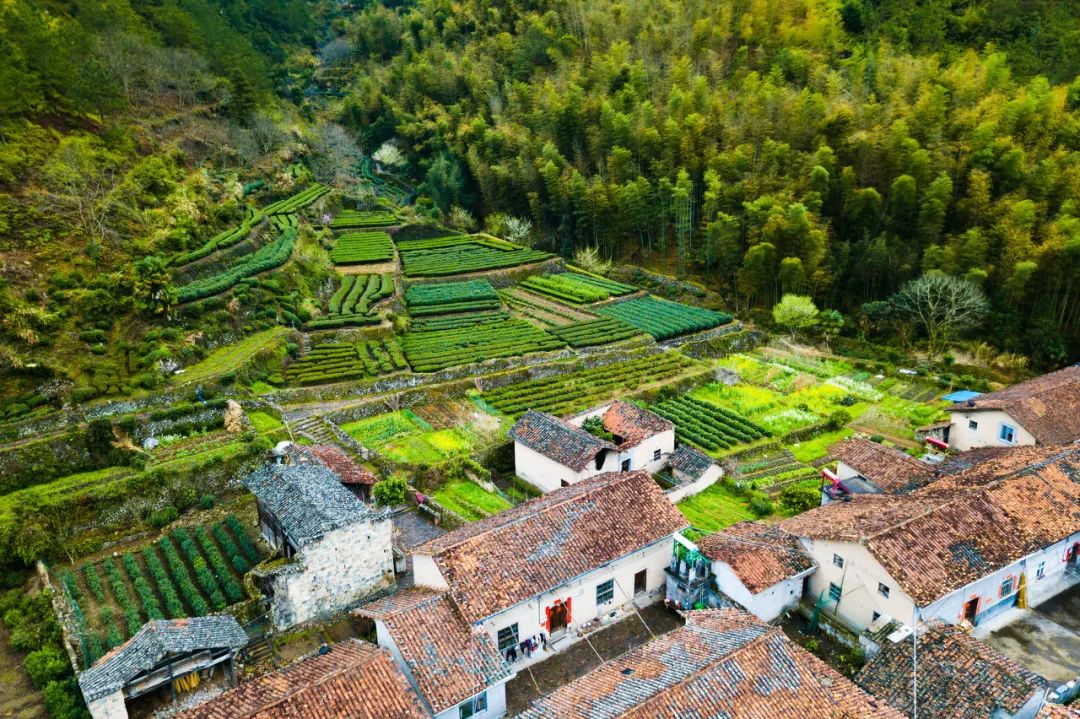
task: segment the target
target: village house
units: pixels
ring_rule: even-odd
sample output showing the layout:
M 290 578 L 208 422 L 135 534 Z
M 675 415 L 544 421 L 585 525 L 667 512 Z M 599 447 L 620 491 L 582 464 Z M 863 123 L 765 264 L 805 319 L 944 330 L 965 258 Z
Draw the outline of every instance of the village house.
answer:
M 1019 604 L 1037 604 L 1076 584 L 1080 546 L 1080 486 L 1074 478 L 1080 473 L 1080 449 L 1071 446 L 1052 448 L 1018 448 L 1019 456 L 1001 452 L 965 469 L 947 474 L 908 495 L 857 494 L 850 501 L 831 503 L 779 523 L 784 530 L 800 537 L 819 567 L 808 580 L 808 594 L 832 616 L 858 632 L 887 617 L 910 625 L 917 610 L 922 619 L 938 618 L 945 622 L 977 624 Z
M 512 665 L 557 651 L 576 639 L 580 632 L 622 615 L 634 603 L 641 605 L 661 599 L 674 534 L 688 525 L 647 471 L 623 473 L 607 473 L 551 492 L 475 523 L 469 524 L 413 549 L 414 584 L 446 593 L 470 629 L 487 634 L 499 651 Z
M 389 651 L 356 639 L 348 639 L 301 658 L 284 668 L 255 678 L 196 707 L 180 713 L 175 719 L 277 719 L 290 718 L 327 719 L 428 719 L 417 697 L 396 665 Z
M 901 714 L 877 700 L 786 637 L 783 631 L 734 608 L 685 612 L 686 625 L 634 649 L 538 699 L 517 719 L 679 719 L 693 717 L 724 717 L 728 719 L 903 719 Z
M 732 602 L 765 621 L 771 621 L 799 603 L 804 593 L 805 580 L 817 567 L 798 539 L 775 526 L 746 520 L 692 542 L 681 536 L 677 537 L 667 580 L 667 600 L 675 607 L 688 609 L 700 604 L 710 607 L 729 606 Z
M 223 615 L 148 622 L 126 642 L 105 655 L 92 666 L 79 674 L 78 682 L 92 719 L 127 719 L 129 703 L 155 699 L 164 694 L 176 699 L 178 684 L 186 685 L 190 679 L 193 685 L 220 669 L 227 683 L 234 684 L 234 665 L 237 653 L 248 643 L 248 637 L 234 617 Z
M 320 464 L 338 476 L 338 481 L 363 501 L 368 503 L 372 501 L 371 491 L 377 479 L 374 474 L 358 464 L 337 447 L 326 445 L 307 446 L 290 443 L 286 452 L 292 464 Z
M 391 652 L 430 716 L 440 719 L 494 719 L 506 714 L 505 685 L 515 674 L 488 634 L 472 631 L 447 593 L 414 587 L 362 607 L 356 614 L 375 621 L 378 644 Z
M 917 637 L 917 692 L 913 693 L 914 639 L 909 632 L 883 643 L 881 650 L 868 661 L 855 678 L 855 683 L 909 717 L 913 716 L 915 706 L 921 719 L 1034 719 L 1047 699 L 1048 689 L 1046 680 L 1030 671 L 958 627 L 935 620 L 919 626 Z
M 1080 366 L 1074 365 L 998 391 L 979 395 L 956 402 L 950 410 L 950 422 L 943 439 L 952 450 L 965 451 L 976 447 L 1061 444 L 1080 439 Z
M 674 426 L 670 421 L 623 401 L 617 401 L 566 420 L 537 411 L 527 410 L 508 433 L 514 441 L 516 475 L 545 492 L 574 484 L 602 473 L 645 470 L 653 474 L 666 467 L 668 459 L 675 448 Z M 582 428 L 592 418 L 599 419 L 607 437 L 600 437 Z
M 392 520 L 388 511 L 370 508 L 343 484 L 340 477 L 321 463 L 267 464 L 245 478 L 244 485 L 255 495 L 261 535 L 288 560 L 269 569 L 257 570 L 256 578 L 270 602 L 270 615 L 275 627 L 281 629 L 346 608 L 361 599 L 393 586 Z
M 910 492 L 926 484 L 933 478 L 934 468 L 894 448 L 866 439 L 853 437 L 838 443 L 831 448 L 830 454 L 836 461 L 836 470 L 822 469 L 822 503 L 826 504 L 856 494 L 889 494 Z

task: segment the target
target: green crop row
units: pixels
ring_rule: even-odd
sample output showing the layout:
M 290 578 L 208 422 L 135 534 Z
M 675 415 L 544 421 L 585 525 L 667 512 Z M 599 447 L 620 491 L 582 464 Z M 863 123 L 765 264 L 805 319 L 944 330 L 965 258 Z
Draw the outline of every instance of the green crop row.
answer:
M 559 276 L 583 284 L 604 290 L 612 296 L 619 296 L 631 293 L 639 289 L 631 285 L 618 282 L 593 275 L 574 272 L 568 272 Z
M 548 331 L 573 347 L 582 347 L 598 345 L 623 340 L 638 334 L 638 330 L 613 318 L 605 317 L 600 319 L 580 322 L 550 328 Z
M 408 369 L 408 365 L 399 345 L 392 341 L 366 341 L 355 344 L 329 343 L 317 345 L 308 353 L 290 365 L 287 370 L 287 378 L 291 383 L 312 384 L 380 376 Z
M 494 311 L 502 308 L 499 299 L 493 300 L 471 300 L 438 305 L 422 306 L 410 309 L 410 313 L 414 316 L 424 316 L 453 314 L 467 312 Z
M 494 358 L 520 355 L 534 352 L 554 350 L 565 345 L 562 341 L 545 331 L 523 320 L 512 318 L 497 322 L 490 322 L 475 326 L 465 326 L 460 328 L 422 332 L 411 331 L 403 338 L 403 348 L 410 365 L 418 372 L 429 372 L 452 366 L 482 361 Z
M 261 558 L 258 550 L 255 544 L 248 536 L 242 524 L 236 516 L 231 514 L 225 518 L 224 523 L 235 538 L 241 551 L 250 564 L 257 564 Z
M 389 235 L 384 232 L 360 232 L 344 234 L 338 237 L 330 254 L 331 260 L 335 265 L 347 265 L 390 261 L 393 257 L 393 244 Z
M 191 566 L 198 584 L 209 599 L 212 608 L 216 611 L 223 609 L 227 606 L 226 599 L 218 582 L 190 536 L 185 529 L 179 528 L 170 533 L 170 537 L 180 546 L 181 551 L 187 559 Z
M 166 536 L 161 538 L 157 543 L 179 588 L 180 592 L 195 616 L 203 616 L 209 614 L 210 608 L 206 601 L 199 592 L 192 580 L 191 575 L 170 538 Z
M 104 560 L 103 567 L 107 581 L 114 597 L 124 614 L 124 618 L 129 636 L 138 631 L 142 624 L 138 610 L 114 560 L 110 557 Z
M 521 287 L 561 300 L 576 304 L 585 304 L 609 299 L 610 294 L 607 290 L 577 281 L 564 275 L 557 274 L 555 275 L 541 275 L 528 277 L 520 283 Z
M 680 335 L 712 328 L 732 321 L 732 315 L 651 297 L 642 297 L 601 307 L 598 312 L 617 319 L 651 335 L 657 340 L 661 340 Z
M 122 562 L 141 603 L 143 612 L 148 620 L 156 620 L 165 618 L 160 604 L 150 584 L 144 575 L 133 553 L 127 552 L 121 556 Z
M 288 214 L 296 212 L 330 191 L 328 187 L 317 183 L 296 194 L 270 204 L 262 209 L 262 213 L 268 216 L 280 214 Z
M 216 235 L 201 246 L 191 251 L 174 256 L 166 264 L 170 266 L 177 267 L 185 265 L 208 256 L 216 251 L 237 244 L 246 238 L 254 227 L 263 219 L 263 214 L 248 207 L 248 216 L 240 226 L 228 229 Z
M 437 277 L 510 267 L 542 261 L 553 256 L 549 253 L 535 250 L 485 236 L 442 238 L 399 244 L 398 250 L 405 275 L 413 277 Z
M 770 435 L 765 429 L 753 423 L 737 413 L 691 397 L 681 397 L 668 400 L 654 406 L 652 411 L 670 420 L 676 425 L 676 433 L 680 440 L 689 442 L 711 451 L 728 448 L 740 443 L 747 443 Z
M 393 278 L 391 274 L 357 275 L 353 287 L 342 303 L 340 309 L 342 315 L 355 314 L 367 314 L 371 306 L 380 300 L 392 295 L 394 291 Z
M 271 223 L 275 230 L 282 232 L 291 229 L 298 229 L 299 225 L 299 216 L 295 214 L 279 214 L 271 217 Z
M 95 565 L 91 564 L 87 564 L 82 567 L 82 573 L 86 584 L 89 589 L 98 603 L 104 603 L 106 600 L 104 589 L 100 576 Z
M 152 546 L 147 546 L 142 550 L 145 563 L 150 574 L 158 588 L 164 602 L 166 612 L 170 618 L 175 619 L 187 616 L 185 609 L 172 580 L 162 564 Z
M 508 312 L 501 311 L 481 312 L 464 315 L 449 315 L 415 318 L 411 321 L 410 329 L 415 332 L 427 332 L 441 330 L 456 329 L 466 327 L 477 327 L 484 324 L 502 322 L 510 318 Z
M 232 288 L 242 280 L 253 275 L 281 266 L 290 258 L 296 241 L 296 231 L 291 229 L 283 233 L 280 238 L 261 248 L 232 267 L 218 274 L 197 280 L 178 289 L 177 294 L 178 302 L 182 303 L 204 298 L 220 293 Z
M 219 584 L 230 603 L 235 603 L 243 600 L 243 592 L 239 584 L 235 579 L 220 551 L 211 538 L 205 527 L 200 526 L 195 529 L 196 538 Z
M 346 229 L 390 226 L 398 223 L 399 219 L 393 212 L 383 211 L 368 211 L 342 210 L 330 223 L 331 229 Z
M 412 285 L 406 291 L 405 295 L 407 304 L 411 310 L 424 306 L 433 306 L 471 301 L 486 300 L 493 300 L 498 302 L 499 298 L 498 294 L 488 280 L 471 280 L 456 282 L 446 282 Z
M 229 535 L 224 525 L 220 523 L 215 523 L 212 527 L 212 531 L 215 538 L 222 551 L 229 557 L 229 560 L 236 571 L 241 576 L 247 573 L 250 568 L 250 563 L 241 555 L 240 551 Z

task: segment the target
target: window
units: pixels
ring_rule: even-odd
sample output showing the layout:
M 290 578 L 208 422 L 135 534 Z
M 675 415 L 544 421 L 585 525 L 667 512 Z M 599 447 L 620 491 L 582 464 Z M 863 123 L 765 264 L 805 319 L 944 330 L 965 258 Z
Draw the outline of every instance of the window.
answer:
M 841 568 L 843 568 L 844 564 L 844 559 L 840 556 L 834 553 L 832 561 L 834 566 Z
M 621 465 L 621 469 L 624 473 L 630 471 L 631 467 L 631 461 L 628 457 L 628 459 L 622 461 Z
M 660 450 L 659 448 L 654 450 L 653 455 L 653 461 L 657 461 L 661 459 L 661 454 L 662 456 L 661 448 Z
M 999 596 L 1004 597 L 1012 593 L 1013 589 L 1013 577 L 1009 577 L 1001 583 Z
M 1000 425 L 999 432 L 999 439 L 1007 443 L 1011 444 L 1015 442 L 1015 428 L 1004 423 Z
M 978 422 L 974 420 L 969 420 L 968 425 L 968 429 L 972 431 L 976 431 L 978 428 Z
M 1045 561 L 1038 563 L 1036 574 L 1036 578 L 1040 580 L 1045 577 Z
M 596 602 L 598 606 L 613 601 L 614 589 L 613 580 L 610 579 L 597 585 L 596 590 Z
M 880 612 L 874 611 L 872 614 L 872 623 L 877 621 L 881 616 Z
M 459 705 L 459 719 L 468 719 L 487 710 L 486 691 L 482 693 L 466 701 Z
M 829 596 L 830 600 L 839 601 L 841 594 L 841 587 L 834 583 L 830 583 L 829 588 Z
M 519 644 L 519 628 L 517 623 L 499 630 L 497 634 L 497 642 L 499 651 L 503 652 Z
M 878 588 L 878 592 L 883 598 L 888 598 L 890 593 L 890 588 L 882 583 L 879 583 Z

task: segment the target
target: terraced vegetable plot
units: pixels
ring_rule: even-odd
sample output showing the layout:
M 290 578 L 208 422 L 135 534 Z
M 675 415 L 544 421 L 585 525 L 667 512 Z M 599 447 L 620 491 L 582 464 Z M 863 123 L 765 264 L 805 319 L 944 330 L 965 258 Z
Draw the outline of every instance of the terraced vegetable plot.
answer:
M 330 254 L 331 260 L 335 265 L 348 265 L 383 262 L 393 259 L 394 250 L 390 235 L 380 230 L 370 232 L 352 232 L 344 234 L 338 237 Z
M 296 229 L 290 229 L 282 234 L 280 238 L 266 245 L 233 266 L 217 274 L 197 280 L 177 289 L 177 302 L 182 303 L 204 298 L 229 290 L 245 278 L 279 267 L 290 259 L 296 240 Z
M 330 191 L 329 187 L 317 183 L 292 196 L 268 205 L 262 210 L 263 214 L 269 216 L 273 215 L 294 213 L 310 204 Z
M 363 445 L 395 461 L 417 465 L 428 465 L 440 463 L 451 457 L 467 455 L 480 440 L 469 425 L 437 430 L 409 409 L 380 415 L 341 425 L 341 429 Z
M 398 224 L 399 220 L 394 213 L 386 211 L 370 211 L 342 210 L 330 223 L 331 229 L 357 229 L 392 226 Z
M 224 521 L 200 526 L 175 529 L 158 541 L 102 561 L 59 570 L 55 575 L 79 623 L 84 661 L 89 664 L 131 636 L 148 620 L 200 616 L 219 611 L 246 598 L 242 587 L 244 575 L 263 558 L 263 552 L 235 516 L 230 515 Z
M 521 283 L 522 287 L 574 304 L 582 304 L 606 300 L 613 296 L 625 295 L 636 290 L 633 286 L 604 279 L 576 273 L 564 273 L 560 274 L 548 274 L 529 277 Z
M 245 239 L 251 231 L 263 218 L 263 213 L 248 206 L 245 214 L 245 218 L 240 226 L 227 229 L 216 235 L 198 248 L 188 252 L 173 256 L 166 264 L 177 268 L 208 256 L 217 251 L 235 245 Z
M 494 358 L 522 355 L 527 353 L 553 350 L 565 346 L 561 340 L 526 321 L 514 318 L 500 318 L 451 329 L 428 331 L 411 331 L 403 338 L 403 348 L 409 363 L 416 372 L 429 372 L 452 366 L 472 363 Z
M 445 282 L 436 284 L 414 285 L 406 290 L 406 299 L 410 313 L 414 316 L 493 310 L 502 309 L 499 295 L 487 280 L 474 280 L 459 282 Z
M 676 437 L 681 441 L 691 443 L 709 451 L 729 448 L 740 443 L 748 443 L 768 436 L 768 431 L 733 411 L 688 396 L 684 396 L 665 401 L 652 407 L 654 412 L 672 421 L 676 426 Z
M 676 352 L 666 352 L 636 359 L 520 383 L 483 392 L 482 400 L 505 414 L 516 417 L 530 409 L 561 415 L 595 406 L 616 396 L 622 396 L 646 385 L 668 381 L 690 370 L 702 367 L 700 363 Z
M 617 319 L 651 335 L 659 341 L 680 335 L 709 329 L 731 322 L 733 318 L 728 314 L 650 297 L 642 297 L 612 304 L 599 308 L 597 312 Z
M 448 481 L 433 492 L 434 499 L 444 506 L 469 521 L 476 521 L 495 514 L 511 507 L 511 503 L 499 496 L 489 492 L 472 481 L 465 479 Z
M 435 277 L 504 268 L 542 261 L 554 256 L 550 253 L 531 249 L 486 235 L 474 235 L 415 240 L 398 243 L 398 251 L 404 274 L 411 277 Z
M 573 347 L 585 347 L 614 342 L 629 338 L 638 334 L 638 330 L 613 318 L 605 317 L 603 318 L 554 327 L 549 330 L 554 335 Z
M 517 314 L 526 318 L 532 319 L 550 327 L 570 324 L 595 319 L 596 316 L 584 310 L 570 307 L 559 303 L 549 298 L 529 292 L 519 287 L 510 290 L 503 290 L 499 292 L 503 302 Z
M 340 278 L 341 283 L 328 302 L 326 317 L 310 321 L 306 326 L 310 329 L 320 329 L 377 324 L 381 321 L 380 316 L 371 310 L 376 304 L 394 294 L 394 285 L 393 276 L 389 274 L 372 274 L 370 275 L 346 275 Z
M 287 382 L 294 384 L 314 384 L 380 376 L 409 369 L 399 346 L 391 341 L 365 341 L 354 344 L 344 343 L 328 343 L 317 345 L 308 353 L 291 364 L 286 371 Z
M 741 521 L 757 519 L 749 507 L 748 498 L 735 493 L 721 482 L 717 482 L 702 492 L 681 502 L 676 506 L 694 528 L 709 532 L 713 532 Z
M 411 322 L 410 329 L 414 332 L 429 332 L 441 330 L 457 329 L 495 322 L 500 322 L 512 318 L 508 312 L 500 311 L 478 312 L 465 314 L 430 316 L 414 318 Z
M 815 479 L 819 476 L 817 469 L 796 459 L 789 449 L 784 449 L 742 462 L 736 466 L 735 473 L 739 480 L 750 483 L 756 488 L 771 494 L 776 494 L 789 485 Z

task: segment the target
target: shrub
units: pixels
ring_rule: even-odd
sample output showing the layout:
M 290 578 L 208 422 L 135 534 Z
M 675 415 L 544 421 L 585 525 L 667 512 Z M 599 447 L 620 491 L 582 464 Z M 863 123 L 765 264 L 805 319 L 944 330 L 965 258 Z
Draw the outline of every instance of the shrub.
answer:
M 206 510 L 212 509 L 215 505 L 217 499 L 212 495 L 208 494 L 200 497 L 198 504 L 199 509 Z
M 28 653 L 24 663 L 26 670 L 32 681 L 37 688 L 42 689 L 50 682 L 59 680 L 71 674 L 71 666 L 65 653 L 57 647 L 49 646 Z
M 147 524 L 155 529 L 161 529 L 179 518 L 179 511 L 175 506 L 170 506 L 151 513 L 147 520 Z
M 377 503 L 381 506 L 397 506 L 404 503 L 408 488 L 405 479 L 401 477 L 389 477 L 376 483 L 373 488 L 373 495 Z
M 780 505 L 791 514 L 799 514 L 820 505 L 821 501 L 821 496 L 819 491 L 813 487 L 795 484 L 784 488 L 780 494 Z
M 750 500 L 749 505 L 751 511 L 759 518 L 765 517 L 771 515 L 775 510 L 773 504 L 768 498 L 761 496 L 755 496 Z
M 44 703 L 49 716 L 53 719 L 84 719 L 89 716 L 77 683 L 73 677 L 65 680 L 49 682 L 44 689 Z

